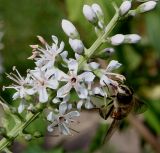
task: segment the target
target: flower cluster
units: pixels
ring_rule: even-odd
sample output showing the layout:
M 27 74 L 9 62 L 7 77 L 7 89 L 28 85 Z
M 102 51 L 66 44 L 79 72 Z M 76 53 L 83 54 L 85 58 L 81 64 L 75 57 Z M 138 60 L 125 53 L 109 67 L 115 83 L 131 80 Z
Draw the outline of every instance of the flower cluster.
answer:
M 80 116 L 79 112 L 83 106 L 87 109 L 91 109 L 98 106 L 96 105 L 93 99 L 98 95 L 105 99 L 114 93 L 115 94 L 119 90 L 119 86 L 124 83 L 125 79 L 124 76 L 114 72 L 115 70 L 119 68 L 122 64 L 115 60 L 111 60 L 107 65 L 105 69 L 100 68 L 102 67 L 97 63 L 85 58 L 85 55 L 90 55 L 88 58 L 92 57 L 96 50 L 86 49 L 84 44 L 81 39 L 78 31 L 70 21 L 63 19 L 62 22 L 62 29 L 69 38 L 69 43 L 74 52 L 74 57 L 70 57 L 68 51 L 64 50 L 65 46 L 64 41 L 60 42 L 56 36 L 52 35 L 52 45 L 48 44 L 45 39 L 40 36 L 38 38 L 42 45 L 31 45 L 33 55 L 28 58 L 34 61 L 36 67 L 32 70 L 28 70 L 26 78 L 21 76 L 16 68 L 13 69 L 16 73 L 7 74 L 7 77 L 16 82 L 12 85 L 4 88 L 11 88 L 16 90 L 13 96 L 13 100 L 20 99 L 22 100 L 18 108 L 18 112 L 29 111 L 38 103 L 46 104 L 46 108 L 48 109 L 46 119 L 51 123 L 48 127 L 48 131 L 52 132 L 57 126 L 60 133 L 67 135 L 71 134 L 70 129 L 70 124 L 76 120 L 72 118 Z M 107 30 L 108 26 L 104 22 L 104 14 L 101 8 L 97 3 L 92 5 L 84 5 L 83 9 L 83 13 L 86 19 L 93 25 L 98 37 L 98 30 L 103 35 Z M 132 11 L 132 1 L 126 0 L 119 7 L 115 8 L 120 19 L 123 17 L 130 15 L 134 15 L 148 11 L 154 8 L 157 3 L 154 1 L 145 2 Z M 109 45 L 116 46 L 125 43 L 133 44 L 139 42 L 141 38 L 138 34 L 115 34 L 117 35 L 102 37 L 105 39 L 100 43 L 108 43 Z M 104 53 L 110 54 L 114 53 L 114 48 L 104 48 L 104 50 L 99 53 L 99 58 L 104 55 Z M 30 102 L 31 98 L 36 100 L 34 102 Z M 105 100 L 103 102 L 105 106 Z

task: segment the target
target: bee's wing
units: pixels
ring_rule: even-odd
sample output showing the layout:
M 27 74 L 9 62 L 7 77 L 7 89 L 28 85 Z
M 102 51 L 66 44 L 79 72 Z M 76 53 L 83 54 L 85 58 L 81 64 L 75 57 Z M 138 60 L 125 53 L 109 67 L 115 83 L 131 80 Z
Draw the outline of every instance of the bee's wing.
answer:
M 144 113 L 147 109 L 148 107 L 146 103 L 138 98 L 137 96 L 134 96 L 133 99 L 134 100 L 133 113 L 138 114 Z
M 113 100 L 108 97 L 107 98 L 100 95 L 96 95 L 91 97 L 91 102 L 98 108 L 100 108 L 104 106 L 105 105 L 110 105 L 111 104 Z

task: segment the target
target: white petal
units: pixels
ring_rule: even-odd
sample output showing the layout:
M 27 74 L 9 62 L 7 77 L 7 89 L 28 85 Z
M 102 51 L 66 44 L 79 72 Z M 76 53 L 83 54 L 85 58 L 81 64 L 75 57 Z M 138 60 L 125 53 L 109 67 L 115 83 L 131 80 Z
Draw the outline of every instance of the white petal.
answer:
M 50 112 L 47 117 L 48 122 L 49 121 L 53 121 L 53 112 Z
M 20 97 L 19 91 L 18 91 L 14 93 L 12 97 L 13 99 L 14 100 L 15 100 Z
M 58 38 L 56 36 L 52 35 L 52 39 L 57 46 L 58 43 Z
M 116 35 L 111 37 L 111 44 L 117 46 L 115 45 L 119 45 L 123 43 L 124 41 L 124 37 L 125 39 L 124 35 L 120 34 L 118 34 Z
M 78 39 L 73 39 L 69 38 L 69 43 L 74 52 L 79 53 L 77 54 L 82 54 L 84 50 L 84 46 L 82 41 Z
M 78 83 L 75 87 L 75 89 L 79 97 L 83 99 L 87 98 L 88 94 L 88 90 L 86 88 L 79 84 Z
M 94 23 L 98 22 L 97 21 L 97 17 L 95 13 L 92 8 L 93 7 L 91 7 L 88 5 L 84 5 L 83 8 L 83 13 L 86 19 L 91 22 Z
M 105 75 L 102 75 L 101 79 L 100 77 L 100 85 L 105 86 L 110 84 L 111 82 L 109 78 Z
M 119 12 L 120 10 L 120 15 L 122 16 L 126 14 L 127 12 L 128 14 L 128 12 L 131 8 L 131 1 L 125 0 L 127 1 L 125 1 L 121 4 L 120 8 Z
M 81 108 L 83 104 L 83 100 L 80 100 L 77 104 L 77 109 L 80 110 L 81 110 Z
M 52 102 L 56 104 L 61 102 L 59 98 L 57 98 L 57 97 L 53 99 Z
M 93 104 L 89 101 L 91 100 L 87 100 L 85 104 L 85 108 L 88 109 L 92 109 L 93 108 Z
M 60 54 L 62 58 L 67 64 L 68 62 L 68 58 L 67 60 L 68 52 L 66 51 L 64 51 Z
M 90 64 L 89 62 L 89 66 L 94 70 L 99 68 L 100 64 L 95 62 L 91 62 Z
M 146 2 L 140 5 L 137 9 L 140 13 L 146 12 L 151 10 L 154 9 L 157 3 L 158 2 L 153 1 L 149 1 L 147 2 Z
M 67 35 L 71 38 L 75 39 L 79 37 L 79 34 L 76 28 L 75 27 L 70 21 L 63 19 L 62 22 L 62 28 L 63 30 L 66 34 Z
M 68 65 L 69 71 L 75 75 L 77 75 L 78 66 L 78 62 L 76 60 L 72 59 L 70 59 L 68 63 Z
M 60 81 L 66 81 L 64 82 L 68 81 L 69 77 L 69 76 L 62 71 L 58 69 L 56 69 L 55 78 Z
M 36 91 L 32 88 L 33 89 L 25 89 L 25 92 L 29 95 L 31 95 L 35 94 Z
M 52 125 L 49 125 L 47 128 L 48 132 L 53 132 L 54 129 Z
M 135 34 L 128 34 L 130 35 L 125 35 L 125 42 L 128 43 L 136 43 L 140 41 L 141 39 L 141 37 L 139 35 Z
M 115 60 L 114 60 L 110 61 L 110 62 L 107 67 L 106 70 L 108 72 L 110 72 L 114 70 L 119 68 L 122 64 Z
M 81 114 L 77 111 L 72 111 L 68 113 L 64 116 L 69 119 L 70 119 L 74 117 L 79 117 L 80 115 Z
M 19 91 L 20 97 L 20 98 L 24 98 L 26 96 L 24 87 L 22 86 Z
M 105 95 L 103 90 L 101 88 L 97 87 L 96 86 L 93 90 L 93 93 L 99 95 L 104 96 Z
M 67 95 L 63 98 L 63 102 L 68 102 L 70 98 L 70 95 L 69 94 Z
M 38 91 L 39 95 L 39 102 L 44 103 L 48 101 L 48 96 L 46 88 L 42 86 L 43 87 L 39 87 Z
M 62 134 L 66 135 L 70 135 L 71 134 L 69 128 L 65 125 L 67 124 L 63 123 L 59 125 L 59 129 Z
M 95 76 L 92 72 L 85 72 L 83 73 L 77 77 L 83 80 L 88 83 L 92 82 L 94 80 Z
M 45 75 L 45 78 L 48 79 L 52 77 L 54 77 L 55 73 L 56 73 L 56 69 L 48 69 L 45 73 L 44 71 Z
M 71 110 L 72 108 L 72 104 L 68 104 L 68 108 L 66 109 Z
M 72 87 L 71 84 L 67 83 L 67 84 L 58 89 L 57 93 L 57 97 L 63 98 L 64 97 L 69 94 L 70 91 Z
M 50 80 L 46 82 L 46 87 L 53 89 L 57 89 L 57 88 L 59 84 L 57 80 L 53 79 Z
M 26 106 L 24 101 L 22 101 L 19 106 L 18 109 L 18 113 L 22 113 L 25 108 L 25 106 Z
M 63 115 L 64 115 L 67 109 L 67 103 L 66 102 L 62 102 L 61 104 L 60 102 L 59 109 L 59 113 Z
M 98 4 L 94 3 L 93 5 L 92 3 L 92 8 L 94 12 L 95 12 L 98 17 L 103 17 L 103 12 L 101 8 Z
M 41 80 L 42 80 L 42 71 L 38 68 L 34 69 L 36 70 L 31 70 L 30 72 L 36 79 Z
M 80 55 L 76 53 L 75 52 L 75 56 L 76 60 L 79 60 L 81 56 L 82 55 Z

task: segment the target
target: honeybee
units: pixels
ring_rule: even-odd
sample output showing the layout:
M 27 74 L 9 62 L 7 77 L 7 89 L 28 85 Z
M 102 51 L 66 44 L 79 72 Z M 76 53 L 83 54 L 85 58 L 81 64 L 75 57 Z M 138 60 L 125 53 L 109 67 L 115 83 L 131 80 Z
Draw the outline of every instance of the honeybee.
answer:
M 108 104 L 107 106 L 101 106 L 99 109 L 99 113 L 102 118 L 106 120 L 109 118 L 107 117 L 111 117 L 113 120 L 111 124 L 104 137 L 103 142 L 103 143 L 108 141 L 111 137 L 115 131 L 118 126 L 120 125 L 120 121 L 126 117 L 127 117 L 129 113 L 134 112 L 132 113 L 138 114 L 143 113 L 146 109 L 147 108 L 146 104 L 138 99 L 134 94 L 133 90 L 128 87 L 125 85 L 119 85 L 117 94 L 113 96 L 112 97 L 112 98 Z

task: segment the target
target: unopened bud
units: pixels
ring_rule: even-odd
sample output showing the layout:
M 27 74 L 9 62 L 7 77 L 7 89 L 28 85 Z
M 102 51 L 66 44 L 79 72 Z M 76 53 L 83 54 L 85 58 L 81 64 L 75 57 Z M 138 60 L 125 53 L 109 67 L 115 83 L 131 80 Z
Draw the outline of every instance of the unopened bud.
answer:
M 128 34 L 130 35 L 125 35 L 125 41 L 123 42 L 128 43 L 136 43 L 140 41 L 141 39 L 141 37 L 139 35 L 135 34 Z
M 103 12 L 101 8 L 98 4 L 94 3 L 95 4 L 91 4 L 93 5 L 91 6 L 93 11 L 94 11 L 99 19 L 104 17 L 104 16 Z
M 140 5 L 138 5 L 140 6 L 136 9 L 138 13 L 141 13 L 149 11 L 155 8 L 155 7 L 157 3 L 154 1 L 149 1 L 144 3 Z
M 76 28 L 75 27 L 70 21 L 63 19 L 61 24 L 62 26 L 63 31 L 64 31 L 67 36 L 73 39 L 75 39 L 79 38 L 79 34 Z
M 79 54 L 82 54 L 84 50 L 84 46 L 82 41 L 78 39 L 71 39 L 70 37 L 69 42 L 69 43 L 71 47 L 73 50 L 74 51 Z
M 38 138 L 42 137 L 42 133 L 39 131 L 35 131 L 37 132 L 34 132 L 33 136 L 36 138 Z
M 30 134 L 25 134 L 25 137 L 24 135 L 25 140 L 30 141 L 32 140 L 32 135 Z
M 116 46 L 122 44 L 124 41 L 124 37 L 125 39 L 124 35 L 120 34 L 116 34 L 116 35 L 111 37 L 110 42 L 111 40 L 111 44 Z
M 119 11 L 120 15 L 122 16 L 126 14 L 127 12 L 128 14 L 129 9 L 130 11 L 131 5 L 131 1 L 124 1 L 121 5 Z
M 98 20 L 96 14 L 92 8 L 92 7 L 88 5 L 84 5 L 83 8 L 83 13 L 86 19 L 93 24 L 97 23 Z

